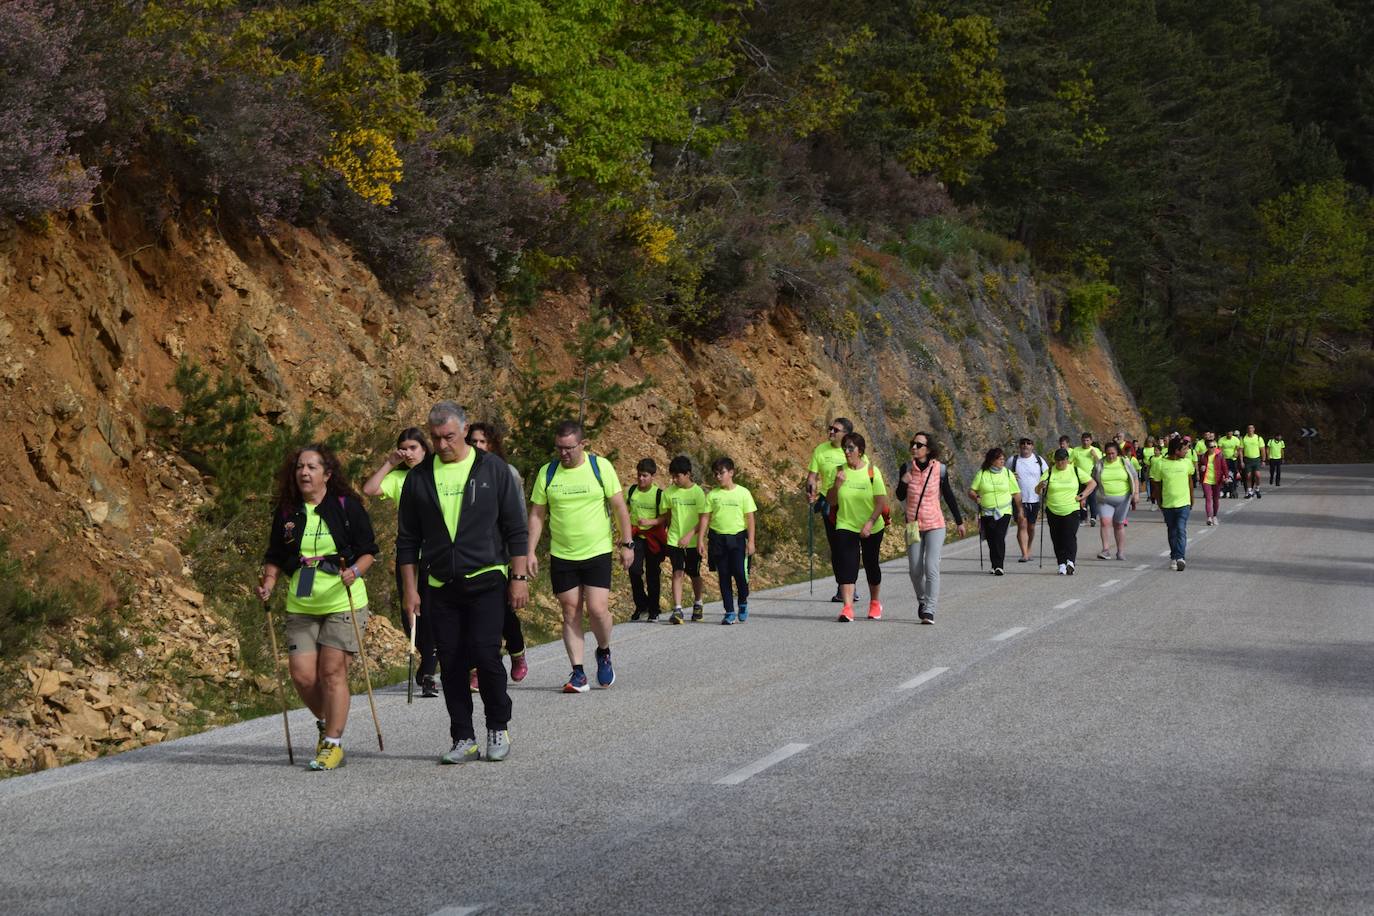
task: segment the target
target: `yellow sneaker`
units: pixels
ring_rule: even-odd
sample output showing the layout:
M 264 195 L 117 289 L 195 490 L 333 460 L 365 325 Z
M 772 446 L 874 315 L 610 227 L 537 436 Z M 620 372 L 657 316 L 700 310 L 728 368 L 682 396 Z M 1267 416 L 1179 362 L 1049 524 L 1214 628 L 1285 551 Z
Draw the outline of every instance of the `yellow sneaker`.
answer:
M 317 738 L 316 751 L 318 755 L 325 747 L 325 738 L 326 724 L 323 719 L 317 719 L 316 724 L 318 733 Z
M 309 764 L 309 769 L 313 771 L 332 770 L 342 767 L 345 763 L 345 755 L 341 744 L 333 744 L 325 743 L 316 756 Z

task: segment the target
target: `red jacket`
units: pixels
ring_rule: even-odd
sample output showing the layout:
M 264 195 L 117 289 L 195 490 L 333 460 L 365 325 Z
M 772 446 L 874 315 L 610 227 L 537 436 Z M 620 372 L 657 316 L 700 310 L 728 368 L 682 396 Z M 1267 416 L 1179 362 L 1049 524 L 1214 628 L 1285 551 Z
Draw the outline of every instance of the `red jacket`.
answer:
M 1208 462 L 1215 462 L 1214 474 L 1217 485 L 1226 482 L 1230 475 L 1227 463 L 1221 452 L 1217 451 L 1205 453 L 1201 464 L 1198 469 L 1198 482 L 1205 480 Z

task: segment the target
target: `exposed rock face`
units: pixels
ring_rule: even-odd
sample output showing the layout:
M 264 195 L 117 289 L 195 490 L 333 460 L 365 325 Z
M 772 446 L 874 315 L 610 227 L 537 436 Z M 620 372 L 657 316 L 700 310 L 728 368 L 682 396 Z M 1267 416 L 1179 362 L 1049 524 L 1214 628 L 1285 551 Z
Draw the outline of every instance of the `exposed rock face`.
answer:
M 68 659 L 51 640 L 22 667 L 27 683 L 10 710 L 0 710 L 0 766 L 25 770 L 174 737 L 196 713 L 185 688 L 161 676 L 175 656 L 180 669 L 211 680 L 243 678 L 232 628 L 194 587 L 179 543 L 207 493 L 196 470 L 151 443 L 144 420 L 150 408 L 175 401 L 169 383 L 182 356 L 245 379 L 269 416 L 292 419 L 310 400 L 340 428 L 394 430 L 420 421 L 432 400 L 450 396 L 488 417 L 502 406 L 515 361 L 532 349 L 552 374 L 571 370 L 561 344 L 587 315 L 585 294 L 554 295 L 502 328 L 499 308 L 476 308 L 458 264 L 441 252 L 435 285 L 405 300 L 392 299 L 338 240 L 282 225 L 272 241 L 226 241 L 210 227 L 168 226 L 156 237 L 116 202 L 101 222 L 85 209 L 43 234 L 0 229 L 0 426 L 0 522 L 16 550 L 61 554 L 63 573 L 110 591 L 116 574 L 134 583 L 125 625 L 136 648 L 118 670 L 105 669 L 89 652 Z M 640 455 L 653 455 L 662 466 L 678 450 L 731 455 L 766 497 L 797 496 L 809 455 L 833 415 L 852 416 L 884 462 L 916 428 L 934 430 L 964 462 L 1013 436 L 1142 429 L 1133 405 L 1101 348 L 1075 354 L 1047 344 L 1044 330 L 1054 303 L 1028 276 L 993 270 L 981 276 L 932 273 L 916 288 L 896 283 L 840 334 L 816 336 L 783 307 L 729 341 L 634 355 L 618 368 L 627 384 L 651 374 L 655 388 L 619 406 L 598 448 L 620 450 L 624 478 Z M 370 639 L 377 665 L 404 664 L 404 639 L 383 618 L 375 618 Z M 82 646 L 89 636 L 77 621 L 64 644 Z M 270 692 L 276 684 L 259 677 L 255 688 Z

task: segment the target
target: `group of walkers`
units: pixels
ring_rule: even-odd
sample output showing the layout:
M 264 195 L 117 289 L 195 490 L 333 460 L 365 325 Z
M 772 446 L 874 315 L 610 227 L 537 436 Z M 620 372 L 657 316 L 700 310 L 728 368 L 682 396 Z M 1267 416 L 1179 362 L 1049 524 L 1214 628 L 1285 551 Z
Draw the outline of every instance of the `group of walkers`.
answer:
M 678 455 L 669 465 L 673 484 L 663 491 L 653 482 L 658 469 L 652 458 L 640 461 L 628 501 L 612 464 L 587 451 L 583 427 L 576 420 L 560 423 L 552 440 L 556 457 L 538 470 L 526 510 L 523 480 L 503 458 L 499 434 L 493 424 L 470 423 L 462 406 L 442 400 L 429 411 L 426 430 L 410 426 L 363 487 L 363 494 L 397 503 L 396 580 L 406 622 L 421 662 L 415 681 L 426 698 L 440 694 L 436 674 L 441 671 L 452 744 L 440 763 L 505 759 L 510 750 L 511 700 L 500 649 L 503 639 L 511 659 L 510 679 L 520 682 L 529 671 L 518 612 L 528 603 L 530 579 L 540 571 L 535 549 L 547 527 L 550 539 L 549 578 L 562 612 L 562 636 L 572 669 L 562 691 L 583 694 L 591 687 L 584 666 L 584 618 L 595 638 L 596 684 L 605 689 L 616 683 L 611 656 L 612 621 L 609 604 L 613 561 L 631 572 L 637 617 L 659 615 L 661 565 L 666 556 L 672 568 L 673 624 L 686 622 L 682 601 L 686 580 L 692 581 L 692 620 L 704 619 L 701 561 L 719 573 L 725 624 L 748 621 L 748 568 L 755 551 L 754 500 L 748 488 L 734 482 L 734 461 L 722 456 L 711 464 L 718 485 L 708 493 L 693 481 L 690 458 Z M 369 613 L 364 577 L 379 554 L 371 518 L 335 454 L 326 445 L 314 444 L 289 452 L 279 472 L 274 514 L 257 593 L 266 607 L 279 578 L 289 578 L 286 627 L 290 676 L 302 700 L 315 716 L 318 736 L 312 770 L 334 770 L 346 762 L 341 741 L 349 706 L 348 672 Z M 473 690 L 482 697 L 487 730 L 485 747 L 479 746 L 473 724 Z
M 561 422 L 553 437 L 554 458 L 537 470 L 526 507 L 524 481 L 505 460 L 496 426 L 473 421 L 451 400 L 432 407 L 424 429 L 409 426 L 357 494 L 336 455 L 322 443 L 294 449 L 283 460 L 257 595 L 266 606 L 279 579 L 288 578 L 286 628 L 290 676 L 302 700 L 316 717 L 317 743 L 311 770 L 334 770 L 345 762 L 342 740 L 350 703 L 348 672 L 369 614 L 365 578 L 380 552 L 362 494 L 397 504 L 396 579 L 407 628 L 420 660 L 415 682 L 424 697 L 438 696 L 440 671 L 452 742 L 441 763 L 505 759 L 511 749 L 511 705 L 501 643 L 511 659 L 510 679 L 519 683 L 529 672 L 519 612 L 529 601 L 530 580 L 540 572 L 535 548 L 549 529 L 549 579 L 561 610 L 563 642 L 571 667 L 563 692 L 586 693 L 584 621 L 593 634 L 597 686 L 612 687 L 610 592 L 616 561 L 631 575 L 634 620 L 658 621 L 662 612 L 661 577 L 665 558 L 671 570 L 671 624 L 687 622 L 686 587 L 691 586 L 690 620 L 704 620 L 702 561 L 718 574 L 725 626 L 749 620 L 749 568 L 755 552 L 755 500 L 727 456 L 711 462 L 716 486 L 707 491 L 694 480 L 691 459 L 679 455 L 668 464 L 669 487 L 658 487 L 656 461 L 642 458 L 627 494 L 610 462 L 588 451 L 583 427 L 576 421 Z M 1243 479 L 1247 498 L 1259 498 L 1259 466 L 1268 463 L 1273 486 L 1280 486 L 1283 437 L 1262 441 L 1250 426 L 1245 436 L 1150 439 L 1141 448 L 1119 436 L 1098 449 L 1087 432 L 1075 448 L 1064 436 L 1048 462 L 1025 437 L 1009 460 L 1001 448 L 989 449 L 966 491 L 977 507 L 980 542 L 986 542 L 991 575 L 1005 575 L 1006 535 L 1015 518 L 1020 564 L 1031 561 L 1037 518 L 1049 529 L 1059 575 L 1075 574 L 1079 526 L 1101 524 L 1101 559 L 1125 559 L 1126 526 L 1143 493 L 1164 512 L 1173 570 L 1186 568 L 1187 523 L 1195 481 L 1202 486 L 1209 525 L 1216 524 L 1216 506 Z M 811 456 L 807 475 L 808 527 L 819 514 L 830 548 L 840 623 L 854 621 L 859 569 L 868 583 L 867 619 L 883 619 L 881 546 L 894 512 L 899 512 L 919 622 L 934 624 L 940 594 L 940 556 L 950 518 L 961 537 L 966 526 L 948 470 L 930 433 L 913 434 L 890 503 L 885 475 L 866 454 L 867 443 L 848 418 L 839 417 Z M 478 745 L 472 694 L 481 694 L 486 720 L 486 746 Z

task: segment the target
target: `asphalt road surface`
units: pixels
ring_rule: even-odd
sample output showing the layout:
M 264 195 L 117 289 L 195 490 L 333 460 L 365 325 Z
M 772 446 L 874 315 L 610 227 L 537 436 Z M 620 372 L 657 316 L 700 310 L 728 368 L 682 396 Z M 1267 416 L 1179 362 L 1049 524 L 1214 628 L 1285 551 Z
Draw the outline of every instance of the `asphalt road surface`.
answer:
M 1004 578 L 980 573 L 975 539 L 947 551 L 938 625 L 919 626 L 904 561 L 884 566 L 885 620 L 836 624 L 827 581 L 755 595 L 748 624 L 723 628 L 717 605 L 700 625 L 622 624 L 615 629 L 616 686 L 584 695 L 561 695 L 567 663 L 559 644 L 532 649 L 530 677 L 514 686 L 513 750 L 507 762 L 438 767 L 449 741 L 442 700 L 405 701 L 402 687 L 377 696 L 388 751 L 378 754 L 365 698 L 355 701 L 346 740 L 348 766 L 331 774 L 306 772 L 314 730 L 306 712 L 293 714 L 298 766 L 287 767 L 279 716 L 0 784 L 0 908 L 9 913 L 626 913 L 801 912 L 1374 913 L 1374 466 L 1295 467 L 1260 500 L 1223 501 L 1220 527 L 1206 529 L 1198 500 L 1185 573 L 1170 572 L 1159 512 L 1134 514 L 1125 562 L 1095 560 L 1097 530 L 1080 528 L 1080 573 L 1070 579 L 1013 559 Z

